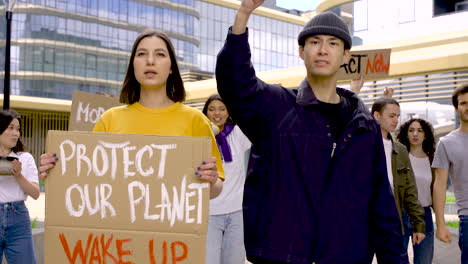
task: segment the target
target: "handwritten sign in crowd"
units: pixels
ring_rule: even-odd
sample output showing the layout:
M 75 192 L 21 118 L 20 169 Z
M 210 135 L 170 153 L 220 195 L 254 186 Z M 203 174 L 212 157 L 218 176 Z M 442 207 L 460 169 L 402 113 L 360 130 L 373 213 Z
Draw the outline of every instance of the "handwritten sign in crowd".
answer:
M 112 107 L 120 105 L 119 102 L 119 98 L 110 96 L 100 95 L 76 90 L 73 91 L 69 125 L 69 131 L 92 131 L 96 123 L 104 112 L 108 109 Z
M 338 80 L 347 80 L 356 78 L 362 75 L 366 78 L 378 78 L 385 77 L 389 75 L 391 49 L 380 49 L 376 50 L 350 51 L 350 58 L 348 64 L 343 64 L 338 72 Z
M 45 263 L 168 263 L 204 263 L 208 215 L 209 183 L 202 181 L 193 174 L 202 161 L 211 156 L 211 140 L 207 138 L 114 134 L 100 133 L 50 131 L 47 138 L 47 151 L 59 154 L 60 160 L 47 178 L 45 245 Z

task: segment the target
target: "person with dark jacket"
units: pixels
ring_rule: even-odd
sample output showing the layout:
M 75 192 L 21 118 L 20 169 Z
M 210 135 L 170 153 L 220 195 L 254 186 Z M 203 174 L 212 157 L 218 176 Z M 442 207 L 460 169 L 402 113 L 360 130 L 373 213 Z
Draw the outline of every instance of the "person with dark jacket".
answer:
M 298 37 L 300 56 L 304 61 L 308 74 L 298 89 L 289 89 L 276 85 L 267 84 L 257 78 L 252 65 L 246 25 L 250 14 L 265 0 L 243 0 L 235 18 L 235 23 L 229 31 L 225 45 L 218 56 L 216 71 L 218 90 L 233 118 L 252 143 L 250 167 L 245 184 L 243 205 L 245 245 L 248 260 L 254 264 L 263 263 L 325 264 L 330 263 L 350 264 L 359 263 L 371 263 L 375 252 L 380 263 L 409 263 L 402 243 L 400 221 L 387 176 L 384 151 L 379 127 L 361 100 L 352 92 L 336 87 L 337 79 L 336 74 L 341 65 L 348 60 L 352 41 L 346 24 L 341 18 L 330 12 L 317 15 L 308 22 Z

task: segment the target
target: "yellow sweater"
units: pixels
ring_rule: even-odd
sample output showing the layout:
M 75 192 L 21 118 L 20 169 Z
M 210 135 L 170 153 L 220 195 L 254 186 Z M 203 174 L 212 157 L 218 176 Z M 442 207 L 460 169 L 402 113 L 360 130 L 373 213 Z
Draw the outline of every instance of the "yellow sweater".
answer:
M 168 107 L 160 109 L 153 109 L 145 107 L 137 102 L 131 105 L 120 106 L 111 108 L 103 114 L 94 127 L 93 132 L 103 132 L 133 134 L 146 134 L 178 136 L 211 137 L 212 141 L 212 156 L 217 158 L 217 167 L 220 180 L 224 180 L 224 172 L 220 155 L 212 129 L 211 124 L 205 115 L 198 110 L 194 108 L 186 106 L 180 103 L 176 103 Z

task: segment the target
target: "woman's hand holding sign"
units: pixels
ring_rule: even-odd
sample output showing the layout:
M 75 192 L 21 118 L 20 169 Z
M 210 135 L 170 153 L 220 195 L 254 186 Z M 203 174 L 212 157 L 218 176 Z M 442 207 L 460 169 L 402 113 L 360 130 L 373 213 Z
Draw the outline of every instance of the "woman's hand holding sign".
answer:
M 55 167 L 56 163 L 58 160 L 56 153 L 45 153 L 41 155 L 40 160 L 40 165 L 39 170 L 40 172 L 39 177 L 44 180 L 49 173 L 49 170 L 53 169 Z
M 195 173 L 200 179 L 210 182 L 210 199 L 217 197 L 221 192 L 222 190 L 222 183 L 218 176 L 218 171 L 216 165 L 216 159 L 215 157 L 211 157 L 200 165 Z

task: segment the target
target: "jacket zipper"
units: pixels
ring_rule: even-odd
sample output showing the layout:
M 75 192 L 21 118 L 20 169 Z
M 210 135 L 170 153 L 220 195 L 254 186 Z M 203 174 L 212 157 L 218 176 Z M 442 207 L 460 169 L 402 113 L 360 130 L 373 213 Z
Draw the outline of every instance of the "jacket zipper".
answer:
M 333 158 L 334 154 L 334 153 L 337 145 L 334 141 L 331 154 L 331 158 Z

